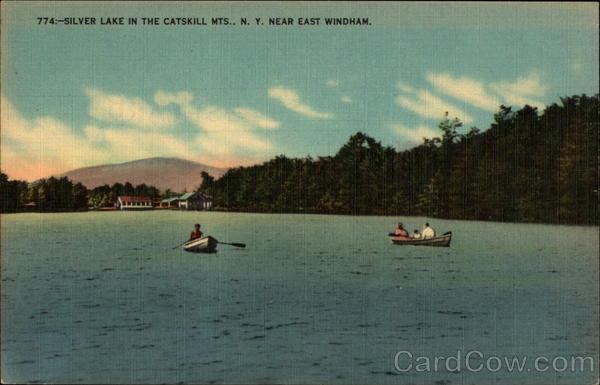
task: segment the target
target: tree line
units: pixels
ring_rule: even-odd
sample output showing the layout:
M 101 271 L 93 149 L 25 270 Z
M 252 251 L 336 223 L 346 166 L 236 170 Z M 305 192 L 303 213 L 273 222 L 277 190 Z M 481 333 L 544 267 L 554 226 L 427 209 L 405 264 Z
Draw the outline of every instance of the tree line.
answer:
M 144 196 L 154 198 L 173 196 L 173 193 L 169 190 L 162 192 L 155 187 L 141 184 L 134 187 L 131 183 L 116 183 L 111 186 L 105 185 L 89 189 L 81 183 L 74 183 L 66 177 L 41 179 L 32 183 L 18 180 L 9 180 L 6 174 L 0 172 L 0 186 L 1 212 L 6 213 L 23 211 L 28 208 L 32 210 L 46 212 L 81 211 L 113 206 L 118 196 Z
M 458 119 L 445 118 L 439 123 L 440 136 L 424 140 L 422 144 L 405 151 L 397 151 L 360 132 L 352 136 L 334 156 L 311 158 L 288 158 L 282 155 L 260 165 L 232 168 L 217 180 L 204 172 L 200 189 L 212 195 L 216 208 L 224 210 L 269 212 L 362 214 L 409 216 L 424 216 L 457 219 L 578 224 L 598 224 L 598 191 L 599 95 L 567 97 L 545 108 L 542 113 L 529 105 L 515 112 L 511 107 L 500 106 L 490 127 L 482 132 L 476 126 L 466 130 Z

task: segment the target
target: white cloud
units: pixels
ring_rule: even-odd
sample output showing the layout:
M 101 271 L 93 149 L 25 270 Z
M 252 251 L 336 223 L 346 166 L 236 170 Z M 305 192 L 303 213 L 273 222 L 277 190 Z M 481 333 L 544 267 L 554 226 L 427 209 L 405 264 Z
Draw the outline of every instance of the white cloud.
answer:
M 337 87 L 339 86 L 339 82 L 340 81 L 336 80 L 331 79 L 333 80 L 328 80 L 326 84 L 333 87 Z
M 176 93 L 172 93 L 159 90 L 155 94 L 154 99 L 155 103 L 161 106 L 165 106 L 171 104 L 178 104 L 178 105 L 190 103 L 193 99 L 193 95 L 189 92 L 185 91 L 181 91 Z
M 426 76 L 427 81 L 435 87 L 441 92 L 460 100 L 464 103 L 468 103 L 485 110 L 490 111 L 497 111 L 501 103 L 497 98 L 487 93 L 483 84 L 477 80 L 467 77 L 454 78 L 448 74 L 443 73 L 437 74 L 429 72 Z
M 119 154 L 126 154 L 127 159 L 119 159 L 118 155 L 114 161 L 122 161 L 160 156 L 167 157 L 174 156 L 197 161 L 209 165 L 219 167 L 229 167 L 250 164 L 264 158 L 264 151 L 271 149 L 271 143 L 258 137 L 250 130 L 250 126 L 244 123 L 234 115 L 216 107 L 209 107 L 202 109 L 197 109 L 189 105 L 185 105 L 185 109 L 191 120 L 200 130 L 191 130 L 185 140 L 162 132 L 142 132 L 138 129 L 123 129 L 90 125 L 85 127 L 85 135 L 93 145 L 110 149 L 110 153 Z
M 291 110 L 300 114 L 312 117 L 319 118 L 331 118 L 333 114 L 320 112 L 316 111 L 309 106 L 305 104 L 301 103 L 300 98 L 296 91 L 282 87 L 275 87 L 268 90 L 269 96 L 280 101 L 284 106 Z
M 426 126 L 420 126 L 416 128 L 410 128 L 404 125 L 400 124 L 393 124 L 389 126 L 393 129 L 393 131 L 397 134 L 406 138 L 410 139 L 410 142 L 414 144 L 422 144 L 424 138 L 432 139 L 431 138 L 440 136 L 439 132 Z
M 341 99 L 342 102 L 348 103 L 352 103 L 353 101 L 350 97 L 346 96 L 342 96 Z
M 242 107 L 231 109 L 226 109 L 216 106 L 197 107 L 191 104 L 193 97 L 191 93 L 184 91 L 173 93 L 158 91 L 155 95 L 155 102 L 164 105 L 173 103 L 179 105 L 180 111 L 198 130 L 191 135 L 190 140 L 197 154 L 195 158 L 203 163 L 222 167 L 244 165 L 262 159 L 266 156 L 265 151 L 269 151 L 272 147 L 271 141 L 261 133 L 266 129 L 273 129 L 280 126 L 280 122 L 273 119 L 253 109 Z
M 234 150 L 246 150 L 263 151 L 271 148 L 271 142 L 254 134 L 253 129 L 257 125 L 236 114 L 214 106 L 210 106 L 199 109 L 190 105 L 184 105 L 181 110 L 187 118 L 198 127 L 203 129 L 195 141 L 206 151 L 213 154 L 226 152 L 230 153 Z
M 149 132 L 134 128 L 126 128 L 100 127 L 93 125 L 87 125 L 84 130 L 87 138 L 91 144 L 108 148 L 113 155 L 111 159 L 122 161 L 152 157 L 161 157 L 176 156 L 189 159 L 194 157 L 192 146 L 186 141 L 175 137 L 169 134 L 158 132 Z
M 414 88 L 402 82 L 398 82 L 395 87 L 406 93 L 413 93 L 415 92 Z
M 111 122 L 124 123 L 139 127 L 151 129 L 158 129 L 172 127 L 178 122 L 174 115 L 168 112 L 155 112 L 150 104 L 138 98 L 128 98 L 120 95 L 108 94 L 96 89 L 86 89 L 86 93 L 90 100 L 89 114 L 93 117 L 102 121 Z
M 272 147 L 270 140 L 256 131 L 264 133 L 265 129 L 278 127 L 279 123 L 256 111 L 246 108 L 239 108 L 231 111 L 216 107 L 196 108 L 187 103 L 180 105 L 181 112 L 195 125 L 187 133 L 187 137 L 174 135 L 170 133 L 129 126 L 106 126 L 102 124 L 88 124 L 81 130 L 75 130 L 67 124 L 49 116 L 45 116 L 29 120 L 22 117 L 9 100 L 2 95 L 1 104 L 1 118 L 2 136 L 0 156 L 3 171 L 11 178 L 33 180 L 59 174 L 75 168 L 160 156 L 174 156 L 199 161 L 208 165 L 224 167 L 247 165 L 260 161 L 273 154 L 266 154 Z M 182 103 L 189 99 L 181 98 Z
M 194 148 L 199 149 L 197 159 L 206 164 L 224 167 L 245 165 L 262 160 L 266 156 L 265 151 L 269 151 L 272 147 L 271 141 L 256 130 L 273 129 L 279 127 L 281 123 L 257 111 L 246 107 L 241 107 L 230 110 L 215 106 L 207 106 L 199 108 L 191 104 L 192 97 L 190 93 L 184 91 L 173 94 L 157 93 L 154 100 L 158 103 L 174 103 L 179 105 L 181 113 L 199 130 L 192 139 Z
M 2 134 L 0 162 L 3 170 L 12 178 L 32 181 L 75 168 L 98 163 L 109 160 L 110 155 L 90 142 L 85 136 L 75 133 L 73 129 L 66 124 L 52 117 L 45 116 L 29 120 L 23 118 L 8 99 L 1 96 L 1 120 Z
M 423 117 L 433 119 L 442 119 L 447 111 L 450 117 L 458 117 L 465 123 L 469 123 L 473 121 L 473 118 L 465 112 L 457 107 L 443 100 L 428 91 L 422 90 L 421 91 L 417 91 L 414 97 L 398 96 L 396 100 L 397 103 Z
M 248 121 L 262 128 L 271 129 L 279 127 L 280 123 L 268 117 L 257 111 L 247 108 L 238 108 L 234 110 L 238 115 L 242 117 Z
M 519 107 L 527 104 L 533 107 L 543 108 L 544 104 L 536 99 L 536 98 L 545 96 L 547 91 L 548 87 L 541 83 L 539 73 L 533 72 L 528 75 L 519 78 L 513 82 L 500 82 L 492 83 L 490 86 L 496 93 L 500 95 L 505 103 L 512 106 Z

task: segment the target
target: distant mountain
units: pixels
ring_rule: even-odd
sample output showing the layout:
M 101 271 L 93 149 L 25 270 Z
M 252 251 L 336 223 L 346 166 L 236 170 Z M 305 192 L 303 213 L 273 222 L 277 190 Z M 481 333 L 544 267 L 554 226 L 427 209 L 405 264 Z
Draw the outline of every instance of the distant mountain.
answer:
M 117 182 L 122 183 L 129 182 L 135 186 L 143 183 L 154 186 L 162 190 L 170 189 L 175 192 L 190 191 L 194 190 L 201 182 L 201 172 L 205 171 L 216 178 L 225 173 L 226 169 L 208 166 L 195 162 L 178 158 L 165 158 L 157 157 L 116 164 L 103 165 L 76 169 L 60 175 L 67 177 L 75 182 L 80 182 L 90 189 L 106 184 L 112 185 Z

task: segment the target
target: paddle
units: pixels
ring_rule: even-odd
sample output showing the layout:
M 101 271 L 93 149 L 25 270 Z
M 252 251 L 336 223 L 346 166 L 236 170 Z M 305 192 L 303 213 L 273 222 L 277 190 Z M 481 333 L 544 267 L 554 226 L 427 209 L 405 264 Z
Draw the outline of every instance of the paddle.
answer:
M 218 241 L 216 242 L 220 244 L 231 245 L 236 247 L 245 248 L 246 246 L 246 244 L 242 243 L 230 243 Z
M 237 247 L 244 248 L 246 247 L 246 244 L 242 243 L 234 243 L 222 242 L 217 240 L 217 243 L 222 244 L 229 245 Z M 173 249 L 180 247 L 186 243 L 190 241 L 188 240 L 172 248 Z
M 172 250 L 182 246 L 183 245 L 188 242 L 187 240 L 182 243 L 172 248 Z

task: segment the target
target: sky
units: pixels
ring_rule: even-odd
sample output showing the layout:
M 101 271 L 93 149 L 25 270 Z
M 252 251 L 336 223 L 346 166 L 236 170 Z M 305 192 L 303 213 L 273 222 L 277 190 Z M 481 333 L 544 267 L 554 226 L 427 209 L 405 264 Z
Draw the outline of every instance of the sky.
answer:
M 42 3 L 2 2 L 1 170 L 11 178 L 31 181 L 77 168 L 154 157 L 180 157 L 220 168 L 260 163 L 280 154 L 292 157 L 333 155 L 358 130 L 400 150 L 417 145 L 426 137 L 439 136 L 437 126 L 445 112 L 464 121 L 464 128 L 488 128 L 500 104 L 521 108 L 525 103 L 539 108 L 559 101 L 561 96 L 598 93 L 598 3 L 397 3 L 393 2 L 287 3 L 162 3 L 70 2 Z M 203 17 L 209 25 L 212 17 L 227 17 L 237 25 L 177 26 L 162 24 L 165 17 Z M 37 17 L 84 17 L 96 17 L 96 25 L 39 25 Z M 370 25 L 324 26 L 324 17 L 368 17 Z M 99 25 L 101 17 L 138 17 L 138 25 Z M 294 25 L 269 25 L 268 17 L 294 18 Z M 298 17 L 321 18 L 320 25 L 297 26 Z M 142 17 L 159 17 L 162 25 L 140 25 Z M 264 24 L 239 25 L 243 16 L 252 22 L 258 16 Z

